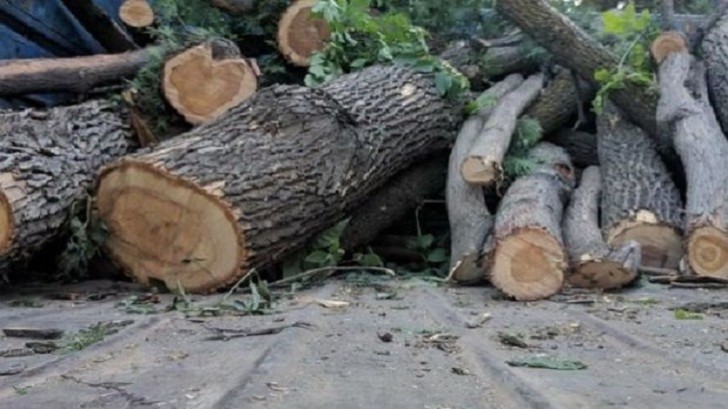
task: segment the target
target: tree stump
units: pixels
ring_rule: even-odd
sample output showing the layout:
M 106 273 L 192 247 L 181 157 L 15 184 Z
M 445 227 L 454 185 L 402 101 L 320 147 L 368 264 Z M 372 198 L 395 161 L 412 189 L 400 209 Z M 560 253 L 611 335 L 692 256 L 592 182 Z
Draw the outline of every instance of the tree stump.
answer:
M 574 171 L 568 156 L 563 149 L 549 143 L 543 142 L 531 150 L 531 157 L 537 164 L 531 173 L 516 180 L 508 189 L 497 212 L 492 243 L 494 249 L 486 248 L 485 252 L 489 255 L 490 263 L 486 264 L 491 283 L 508 295 L 523 301 L 536 300 L 548 297 L 558 292 L 562 287 L 568 265 L 566 251 L 563 244 L 561 225 L 564 206 L 574 186 Z
M 207 292 L 234 282 L 251 269 L 268 266 L 301 248 L 309 239 L 329 227 L 367 199 L 372 192 L 406 167 L 429 153 L 444 149 L 451 141 L 456 125 L 456 110 L 438 95 L 432 79 L 398 66 L 375 66 L 337 79 L 318 89 L 296 86 L 275 86 L 261 91 L 217 120 L 117 162 L 106 168 L 101 174 L 96 195 L 100 216 L 110 230 L 109 252 L 131 276 L 145 284 L 155 279 L 175 290 L 179 282 L 187 292 Z
M 567 280 L 572 286 L 586 288 L 612 289 L 624 286 L 632 282 L 637 278 L 641 260 L 641 248 L 639 243 L 635 241 L 628 241 L 615 249 L 610 248 L 604 241 L 599 225 L 599 201 L 601 189 L 601 179 L 599 167 L 591 166 L 583 171 L 580 183 L 573 195 L 565 213 L 563 227 L 564 239 L 571 263 L 571 272 Z
M 90 101 L 79 105 L 54 108 L 44 111 L 29 110 L 18 112 L 0 114 L 0 134 L 5 136 L 0 141 L 0 274 L 22 271 L 26 260 L 57 236 L 70 215 L 72 205 L 77 202 L 86 203 L 87 195 L 101 166 L 130 152 L 136 147 L 125 117 L 115 105 L 101 101 Z
M 286 10 L 281 17 L 278 24 L 277 39 L 279 51 L 289 62 L 297 66 L 306 67 L 310 65 L 310 58 L 315 52 L 323 49 L 330 36 L 330 30 L 326 21 L 313 16 L 311 10 L 318 0 L 295 0 Z
M 235 45 L 226 40 L 212 40 L 186 50 L 169 59 L 164 66 L 163 89 L 165 97 L 172 107 L 191 124 L 196 125 L 215 119 L 254 94 L 257 88 L 257 77 L 246 60 L 240 57 L 239 51 Z

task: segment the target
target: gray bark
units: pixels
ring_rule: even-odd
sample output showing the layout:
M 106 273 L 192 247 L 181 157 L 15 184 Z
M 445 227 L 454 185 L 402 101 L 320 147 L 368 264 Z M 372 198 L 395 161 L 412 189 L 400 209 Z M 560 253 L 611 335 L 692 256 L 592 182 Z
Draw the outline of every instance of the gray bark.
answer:
M 724 133 L 728 131 L 728 13 L 725 13 L 705 36 L 701 44 L 701 53 L 707 69 L 707 78 L 709 95 L 711 103 Z

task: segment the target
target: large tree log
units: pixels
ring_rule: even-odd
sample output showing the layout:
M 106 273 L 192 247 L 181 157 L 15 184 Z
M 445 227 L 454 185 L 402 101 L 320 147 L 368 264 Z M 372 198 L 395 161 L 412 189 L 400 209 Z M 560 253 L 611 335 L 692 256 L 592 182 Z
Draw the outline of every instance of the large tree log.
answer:
M 494 250 L 486 247 L 485 252 L 490 262 L 485 265 L 492 284 L 517 300 L 535 300 L 549 297 L 561 289 L 568 264 L 566 252 L 563 245 L 561 228 L 563 209 L 570 193 L 574 186 L 574 171 L 570 161 L 564 150 L 552 144 L 543 142 L 532 149 L 531 156 L 538 164 L 529 175 L 519 178 L 510 186 L 499 207 L 496 218 L 492 243 Z
M 498 183 L 502 180 L 502 162 L 508 149 L 519 116 L 533 102 L 543 87 L 543 74 L 533 74 L 517 88 L 499 100 L 476 139 L 461 166 L 461 172 L 463 177 L 468 183 L 486 186 Z
M 569 155 L 574 165 L 579 168 L 585 168 L 589 166 L 595 166 L 599 164 L 597 148 L 597 135 L 581 131 L 576 131 L 568 129 L 564 129 L 559 132 L 547 138 L 548 141 L 564 148 Z
M 615 247 L 619 246 L 633 239 L 642 245 L 642 264 L 651 267 L 677 268 L 682 254 L 681 236 L 682 232 L 682 203 L 679 192 L 672 181 L 669 172 L 656 151 L 655 143 L 643 130 L 624 118 L 620 111 L 610 102 L 606 102 L 603 113 L 597 120 L 598 136 L 597 140 L 603 192 L 602 199 L 602 226 L 608 245 Z
M 668 55 L 659 67 L 660 98 L 658 108 L 658 123 L 672 135 L 675 147 L 683 162 L 686 172 L 687 183 L 685 227 L 686 241 L 685 249 L 688 271 L 696 274 L 724 278 L 728 277 L 728 205 L 726 192 L 728 187 L 728 142 L 722 132 L 717 119 L 708 100 L 708 91 L 704 66 L 693 59 L 686 51 Z
M 641 260 L 641 245 L 635 241 L 628 241 L 615 249 L 610 248 L 604 241 L 599 225 L 599 201 L 601 189 L 600 169 L 592 165 L 583 171 L 579 185 L 572 196 L 564 217 L 563 229 L 564 239 L 571 263 L 571 271 L 567 281 L 574 287 L 609 289 L 621 287 L 630 283 L 638 276 L 638 270 Z
M 322 50 L 331 35 L 330 30 L 326 21 L 312 15 L 312 9 L 318 0 L 295 0 L 285 11 L 281 17 L 278 26 L 277 39 L 278 47 L 282 55 L 290 62 L 295 65 L 305 67 L 309 66 L 311 56 L 317 51 Z
M 72 204 L 79 201 L 85 203 L 87 192 L 101 166 L 130 152 L 136 145 L 126 120 L 119 107 L 107 102 L 91 101 L 80 105 L 54 108 L 46 111 L 27 110 L 20 112 L 0 114 L 0 181 L 0 274 L 21 270 L 28 258 L 59 234 L 60 229 L 69 216 Z
M 155 52 L 162 52 L 157 48 L 149 48 L 126 53 L 65 58 L 24 59 L 3 61 L 0 65 L 0 96 L 10 96 L 41 92 L 67 91 L 77 93 L 83 93 L 97 86 L 132 76 L 148 63 Z
M 707 77 L 709 94 L 711 102 L 724 133 L 728 132 L 728 13 L 725 13 L 705 36 L 701 44 L 701 54 L 704 59 L 707 70 Z
M 257 77 L 247 61 L 241 57 L 239 49 L 229 40 L 218 39 L 208 41 L 184 51 L 171 58 L 164 64 L 163 91 L 166 99 L 175 110 L 184 117 L 187 122 L 196 125 L 213 120 L 251 96 L 257 90 Z
M 477 282 L 486 278 L 478 264 L 480 253 L 493 226 L 493 217 L 486 207 L 482 187 L 470 184 L 465 181 L 460 170 L 464 159 L 477 139 L 485 121 L 489 118 L 493 110 L 493 105 L 488 105 L 480 110 L 477 114 L 467 119 L 461 128 L 450 154 L 449 161 L 446 194 L 446 200 L 451 240 L 450 263 L 450 275 L 453 280 L 463 283 Z M 515 89 L 524 81 L 520 74 L 512 74 L 483 93 L 483 98 L 496 101 Z
M 619 59 L 600 44 L 586 32 L 556 10 L 544 0 L 498 0 L 496 4 L 496 10 L 516 24 L 535 41 L 550 52 L 560 64 L 573 70 L 586 80 L 598 87 L 594 74 L 598 69 L 615 69 L 619 64 Z M 645 88 L 627 81 L 622 88 L 613 90 L 610 95 L 616 104 L 623 109 L 630 119 L 638 124 L 652 136 L 658 137 L 655 120 L 657 98 Z M 660 139 L 661 144 L 669 141 Z
M 293 86 L 275 86 L 261 91 L 217 120 L 111 165 L 102 172 L 96 196 L 100 215 L 111 231 L 108 246 L 111 255 L 135 278 L 145 284 L 158 279 L 174 290 L 179 282 L 187 291 L 204 292 L 232 283 L 250 269 L 269 265 L 303 246 L 310 238 L 336 222 L 395 174 L 425 155 L 445 148 L 452 139 L 456 124 L 455 109 L 438 95 L 431 79 L 401 66 L 376 66 L 340 78 L 318 89 Z

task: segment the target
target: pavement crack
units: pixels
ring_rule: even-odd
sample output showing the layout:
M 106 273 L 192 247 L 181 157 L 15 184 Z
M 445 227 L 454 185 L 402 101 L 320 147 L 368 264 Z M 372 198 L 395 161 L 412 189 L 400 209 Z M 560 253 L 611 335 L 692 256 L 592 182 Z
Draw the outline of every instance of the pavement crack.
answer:
M 122 387 L 132 383 L 116 382 L 102 382 L 100 383 L 88 382 L 73 376 L 64 374 L 60 376 L 64 379 L 67 379 L 80 384 L 94 388 L 100 388 L 117 392 L 119 394 L 131 404 L 134 405 L 147 406 L 159 403 L 158 401 L 152 401 L 145 399 L 147 398 L 137 396 L 127 391 L 127 390 Z

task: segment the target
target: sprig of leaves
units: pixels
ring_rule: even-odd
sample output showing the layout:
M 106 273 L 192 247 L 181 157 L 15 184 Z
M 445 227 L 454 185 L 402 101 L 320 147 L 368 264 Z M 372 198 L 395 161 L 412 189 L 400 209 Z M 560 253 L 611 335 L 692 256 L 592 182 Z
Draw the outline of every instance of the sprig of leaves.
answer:
M 88 275 L 89 262 L 101 252 L 108 235 L 107 227 L 100 220 L 93 215 L 90 196 L 84 203 L 85 207 L 81 212 L 77 211 L 79 202 L 73 204 L 65 228 L 69 236 L 64 249 L 58 259 L 59 270 L 59 277 L 63 278 L 78 277 L 84 277 Z

